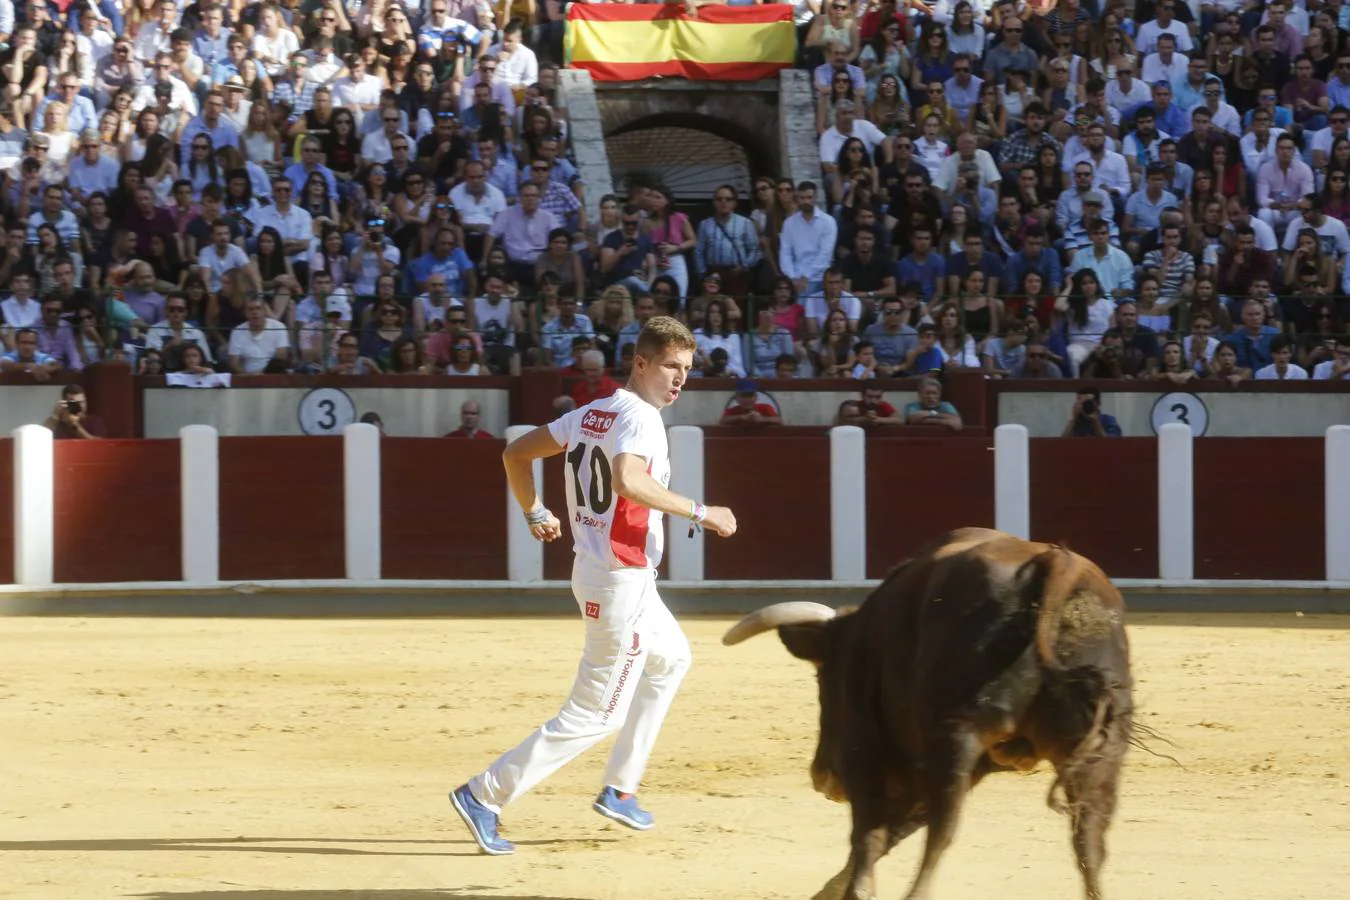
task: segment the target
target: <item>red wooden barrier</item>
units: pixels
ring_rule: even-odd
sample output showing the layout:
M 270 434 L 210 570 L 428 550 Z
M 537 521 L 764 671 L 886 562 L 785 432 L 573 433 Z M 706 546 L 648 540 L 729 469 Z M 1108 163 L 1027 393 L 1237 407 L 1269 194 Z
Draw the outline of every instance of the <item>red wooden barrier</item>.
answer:
M 13 485 L 13 455 L 14 441 L 8 438 L 0 439 L 0 584 L 14 583 L 13 534 L 13 512 L 14 508 Z
M 1034 540 L 1059 542 L 1097 562 L 1112 578 L 1157 578 L 1159 573 L 1157 496 L 1158 492 L 1157 439 L 1146 438 L 1094 439 L 1089 438 L 1044 438 L 1030 441 L 1031 536 Z
M 970 526 L 994 527 L 994 470 L 992 444 L 989 440 L 926 438 L 901 438 L 879 435 L 866 440 L 866 480 L 867 577 L 877 578 L 949 529 Z
M 467 440 L 427 438 L 385 438 L 381 441 L 382 575 L 388 579 L 498 580 L 507 578 L 505 501 L 507 481 L 499 459 L 506 442 L 499 440 Z
M 228 437 L 220 438 L 220 572 L 222 580 L 305 579 L 341 578 L 345 576 L 343 445 L 339 437 L 274 437 L 266 438 Z
M 705 545 L 705 578 L 710 579 L 828 579 L 831 574 L 829 460 L 829 439 L 812 437 L 745 438 L 709 437 L 705 439 L 705 502 L 731 507 L 738 520 L 738 534 L 729 540 L 708 535 Z M 674 523 L 672 541 L 685 539 L 680 523 Z
M 1317 579 L 1324 578 L 1323 441 L 1315 438 L 1239 439 L 1208 438 L 1195 441 L 1196 578 Z M 55 443 L 55 578 L 63 583 L 168 580 L 180 578 L 179 447 L 176 440 Z M 221 576 L 228 580 L 339 578 L 344 576 L 342 440 L 335 438 L 222 438 L 221 443 Z M 496 579 L 506 578 L 506 496 L 499 441 L 388 438 L 383 441 L 382 509 L 368 511 L 383 518 L 384 575 L 389 578 Z M 829 438 L 786 431 L 774 439 L 710 432 L 705 441 L 705 500 L 733 507 L 742 527 L 732 540 L 706 539 L 707 579 L 826 579 L 830 578 Z M 1063 542 L 1098 562 L 1112 577 L 1158 577 L 1157 442 L 1152 438 L 1048 439 L 1031 442 L 1032 537 Z M 949 527 L 993 524 L 993 455 L 990 441 L 877 435 L 867 441 L 867 573 L 874 578 Z M 12 440 L 0 440 L 0 583 L 13 581 Z M 545 549 L 546 578 L 570 578 L 571 542 L 568 535 Z M 564 510 L 562 460 L 545 460 L 545 501 L 557 512 Z M 674 521 L 670 541 L 684 541 L 687 524 Z
M 181 580 L 180 449 L 177 440 L 121 440 L 99 441 L 58 440 L 54 442 L 54 577 L 57 583 Z
M 1206 438 L 1194 442 L 1195 492 L 1195 577 L 1202 579 L 1321 579 L 1325 577 L 1325 495 L 1324 440 L 1320 438 Z

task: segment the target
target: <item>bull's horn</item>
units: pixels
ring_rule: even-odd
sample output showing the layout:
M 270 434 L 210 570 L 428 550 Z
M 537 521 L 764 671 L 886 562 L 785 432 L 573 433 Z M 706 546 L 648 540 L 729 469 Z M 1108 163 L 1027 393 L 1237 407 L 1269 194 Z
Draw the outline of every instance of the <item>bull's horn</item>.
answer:
M 728 646 L 736 644 L 761 633 L 785 625 L 830 621 L 837 615 L 835 610 L 823 604 L 805 601 L 791 601 L 774 604 L 760 609 L 748 615 L 730 628 L 723 636 L 722 643 Z

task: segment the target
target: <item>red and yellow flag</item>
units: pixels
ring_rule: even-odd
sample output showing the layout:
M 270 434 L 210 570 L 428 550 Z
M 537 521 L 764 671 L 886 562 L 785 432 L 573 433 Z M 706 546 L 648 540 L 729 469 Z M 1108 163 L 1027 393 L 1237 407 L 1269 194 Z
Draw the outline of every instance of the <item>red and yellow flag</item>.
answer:
M 590 71 L 594 79 L 601 81 L 631 81 L 660 76 L 681 77 L 692 80 L 755 80 L 770 77 L 793 64 L 796 52 L 796 33 L 790 4 L 743 6 L 708 5 L 700 7 L 696 18 L 690 17 L 682 4 L 608 4 L 574 3 L 569 6 L 566 42 L 569 66 Z

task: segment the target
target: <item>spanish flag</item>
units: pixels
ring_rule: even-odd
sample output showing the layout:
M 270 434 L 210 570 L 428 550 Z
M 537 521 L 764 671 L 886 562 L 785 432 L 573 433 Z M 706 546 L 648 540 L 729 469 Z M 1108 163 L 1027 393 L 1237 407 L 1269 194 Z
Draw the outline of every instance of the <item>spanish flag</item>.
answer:
M 755 80 L 770 77 L 793 64 L 797 49 L 792 7 L 785 4 L 742 6 L 707 5 L 698 8 L 698 17 L 691 17 L 682 4 L 610 4 L 574 3 L 569 6 L 566 39 L 568 63 L 571 67 L 588 70 L 597 81 L 633 81 L 662 76 L 682 77 L 691 80 Z

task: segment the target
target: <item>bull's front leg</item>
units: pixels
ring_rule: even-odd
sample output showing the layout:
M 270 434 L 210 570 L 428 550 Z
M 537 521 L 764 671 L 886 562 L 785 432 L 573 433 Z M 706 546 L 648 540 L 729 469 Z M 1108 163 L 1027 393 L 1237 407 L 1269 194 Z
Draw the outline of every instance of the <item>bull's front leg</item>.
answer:
M 884 827 L 884 846 L 869 858 L 867 850 L 859 851 L 857 841 L 845 865 L 811 900 L 855 900 L 874 897 L 875 888 L 873 873 L 875 864 L 900 842 L 923 826 L 924 820 L 920 814 Z M 881 829 L 875 828 L 866 832 L 863 841 L 865 847 L 873 847 Z M 866 882 L 862 885 L 855 879 L 861 865 L 866 867 Z

